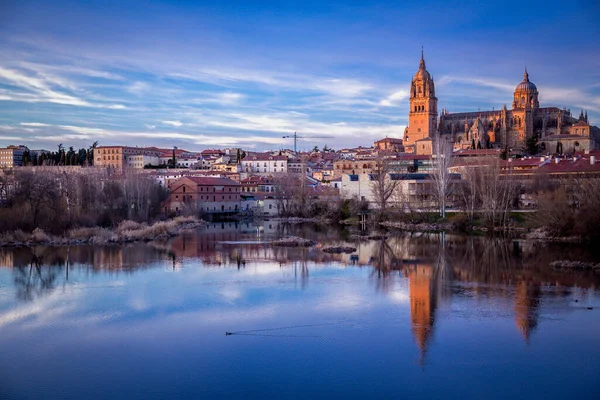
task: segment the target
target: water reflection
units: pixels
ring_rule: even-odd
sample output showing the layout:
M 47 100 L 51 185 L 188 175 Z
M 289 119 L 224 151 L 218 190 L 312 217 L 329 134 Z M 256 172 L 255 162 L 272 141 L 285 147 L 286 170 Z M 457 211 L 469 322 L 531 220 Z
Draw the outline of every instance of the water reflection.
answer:
M 547 265 L 556 258 L 571 258 L 582 259 L 592 257 L 585 248 L 574 246 L 566 247 L 491 238 L 482 238 L 432 233 L 417 233 L 394 236 L 384 240 L 355 241 L 350 231 L 303 225 L 286 225 L 273 222 L 266 222 L 260 225 L 239 223 L 213 223 L 209 227 L 171 239 L 147 244 L 132 244 L 121 246 L 34 247 L 30 248 L 0 249 L 0 266 L 12 268 L 12 281 L 18 301 L 31 301 L 68 284 L 70 270 L 76 269 L 79 274 L 132 274 L 167 264 L 174 270 L 182 268 L 187 260 L 196 260 L 203 268 L 259 268 L 276 263 L 281 269 L 291 269 L 297 288 L 305 289 L 309 286 L 312 268 L 329 265 L 343 265 L 348 267 L 369 268 L 369 275 L 376 293 L 387 295 L 405 290 L 410 304 L 410 320 L 414 339 L 420 351 L 421 363 L 425 362 L 428 344 L 433 336 L 436 312 L 440 299 L 465 298 L 501 298 L 513 301 L 515 324 L 527 343 L 538 326 L 539 310 L 543 296 L 568 297 L 574 287 L 582 290 L 595 289 L 600 282 L 600 276 L 587 272 L 568 273 L 551 270 Z M 264 245 L 261 241 L 290 234 L 309 237 L 318 242 L 348 244 L 358 248 L 353 254 L 327 254 L 317 248 L 281 248 Z M 546 294 L 542 288 L 555 287 L 561 288 Z M 408 282 L 407 289 L 402 287 L 402 279 Z
M 158 242 L 120 246 L 37 247 L 0 250 L 0 346 L 7 351 L 0 362 L 2 389 L 29 384 L 28 377 L 37 376 L 36 387 L 63 379 L 52 372 L 59 369 L 78 384 L 58 386 L 76 399 L 98 381 L 117 381 L 115 397 L 136 397 L 135 381 L 155 386 L 155 398 L 172 398 L 178 395 L 167 391 L 175 380 L 193 388 L 187 398 L 215 398 L 224 388 L 235 391 L 219 397 L 267 397 L 265 392 L 246 393 L 247 388 L 267 377 L 281 390 L 281 397 L 307 398 L 311 393 L 371 397 L 356 389 L 378 387 L 387 399 L 411 386 L 393 379 L 381 384 L 380 370 L 395 370 L 421 392 L 436 398 L 464 387 L 454 384 L 476 375 L 485 388 L 506 377 L 513 383 L 515 365 L 526 365 L 519 377 L 534 369 L 540 375 L 552 368 L 561 368 L 566 382 L 593 375 L 593 367 L 572 377 L 567 366 L 585 351 L 599 353 L 591 344 L 597 338 L 598 320 L 573 300 L 597 302 L 600 276 L 585 272 L 568 273 L 551 270 L 547 265 L 556 258 L 591 260 L 598 257 L 585 248 L 431 233 L 417 233 L 394 236 L 384 240 L 357 240 L 353 231 L 303 225 L 219 223 L 182 236 Z M 309 237 L 322 244 L 350 244 L 358 249 L 352 254 L 328 254 L 316 248 L 273 248 L 260 242 L 288 234 Z M 263 332 L 269 328 L 303 326 L 307 327 L 279 337 L 254 335 L 224 336 L 224 332 Z M 44 351 L 34 355 L 26 344 L 43 337 Z M 535 395 L 535 385 L 524 379 L 513 386 L 530 388 L 528 395 Z M 484 397 L 481 392 L 462 392 L 463 397 Z M 326 390 L 339 381 L 334 391 Z

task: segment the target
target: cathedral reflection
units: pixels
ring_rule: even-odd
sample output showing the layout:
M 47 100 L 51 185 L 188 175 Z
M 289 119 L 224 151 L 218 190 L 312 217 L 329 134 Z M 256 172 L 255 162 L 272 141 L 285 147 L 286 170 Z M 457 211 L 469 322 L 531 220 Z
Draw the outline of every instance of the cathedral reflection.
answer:
M 519 283 L 516 288 L 515 301 L 515 322 L 527 344 L 529 343 L 530 337 L 537 327 L 538 326 L 539 310 L 541 302 L 541 291 L 539 285 L 535 284 L 531 284 L 523 281 Z
M 432 338 L 434 326 L 437 301 L 436 275 L 433 266 L 418 262 L 413 265 L 408 266 L 406 272 L 409 284 L 410 311 L 412 332 L 420 351 L 420 363 L 424 365 L 428 344 Z

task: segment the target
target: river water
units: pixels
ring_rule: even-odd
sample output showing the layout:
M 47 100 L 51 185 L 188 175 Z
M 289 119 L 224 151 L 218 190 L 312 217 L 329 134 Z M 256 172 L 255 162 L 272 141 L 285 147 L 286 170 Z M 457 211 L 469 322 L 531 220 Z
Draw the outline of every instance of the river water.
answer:
M 257 224 L 216 223 L 172 240 L 146 244 L 0 249 L 0 399 L 32 399 L 325 398 L 575 398 L 598 398 L 600 391 L 600 275 L 588 272 L 568 273 L 555 271 L 548 265 L 554 259 L 600 260 L 598 253 L 584 246 L 543 244 L 496 239 L 420 233 L 402 235 L 376 241 L 357 241 L 348 230 L 307 225 L 285 226 L 272 222 Z M 353 254 L 333 255 L 322 252 L 318 246 L 310 249 L 272 248 L 259 242 L 289 234 L 304 236 L 323 244 L 350 244 L 358 248 Z

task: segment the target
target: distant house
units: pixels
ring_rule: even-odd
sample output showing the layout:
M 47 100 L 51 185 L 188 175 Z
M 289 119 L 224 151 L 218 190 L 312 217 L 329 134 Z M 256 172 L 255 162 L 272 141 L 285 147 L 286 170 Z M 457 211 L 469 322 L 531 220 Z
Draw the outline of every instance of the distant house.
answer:
M 240 199 L 241 189 L 240 183 L 227 178 L 209 177 L 183 177 L 170 184 L 170 195 L 164 210 L 166 212 L 204 214 L 217 214 L 236 213 L 240 211 L 241 207 Z

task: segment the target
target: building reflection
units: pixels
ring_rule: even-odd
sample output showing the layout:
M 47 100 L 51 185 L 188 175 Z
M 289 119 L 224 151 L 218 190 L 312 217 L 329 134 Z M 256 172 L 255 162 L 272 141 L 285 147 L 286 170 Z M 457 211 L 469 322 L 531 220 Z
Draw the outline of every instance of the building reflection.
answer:
M 437 292 L 435 282 L 435 273 L 434 268 L 430 265 L 419 263 L 407 267 L 406 273 L 409 283 L 410 313 L 412 332 L 420 352 L 420 363 L 424 365 L 428 344 L 432 337 L 435 319 L 435 315 L 437 304 Z
M 239 270 L 266 265 L 270 268 L 289 269 L 299 289 L 308 288 L 311 277 L 311 268 L 334 263 L 370 269 L 369 278 L 377 293 L 390 293 L 403 278 L 408 280 L 411 329 L 423 364 L 433 336 L 438 305 L 451 296 L 467 298 L 504 298 L 508 313 L 514 314 L 515 327 L 528 343 L 538 326 L 543 296 L 555 296 L 567 300 L 573 289 L 596 290 L 600 282 L 600 276 L 591 272 L 566 273 L 549 268 L 550 261 L 560 258 L 585 260 L 589 255 L 582 246 L 557 247 L 506 240 L 499 238 L 481 238 L 431 233 L 415 233 L 399 234 L 384 240 L 358 240 L 346 232 L 321 227 L 317 229 L 306 225 L 284 225 L 274 222 L 265 221 L 260 223 L 216 222 L 203 229 L 163 241 L 112 246 L 33 247 L 29 248 L 0 249 L 0 268 L 11 268 L 17 298 L 24 300 L 32 300 L 69 282 L 71 271 L 76 268 L 78 274 L 131 274 L 144 269 L 160 266 L 173 268 L 235 268 Z M 293 235 L 307 237 L 324 244 L 348 244 L 358 249 L 351 254 L 327 254 L 319 248 L 277 248 L 260 243 L 282 235 Z M 542 293 L 541 289 L 552 286 L 563 288 Z
M 541 291 L 539 286 L 535 284 L 529 284 L 523 281 L 517 284 L 515 298 L 515 322 L 523 337 L 527 344 L 529 343 L 530 337 L 537 327 L 538 326 L 539 310 L 541 302 Z

